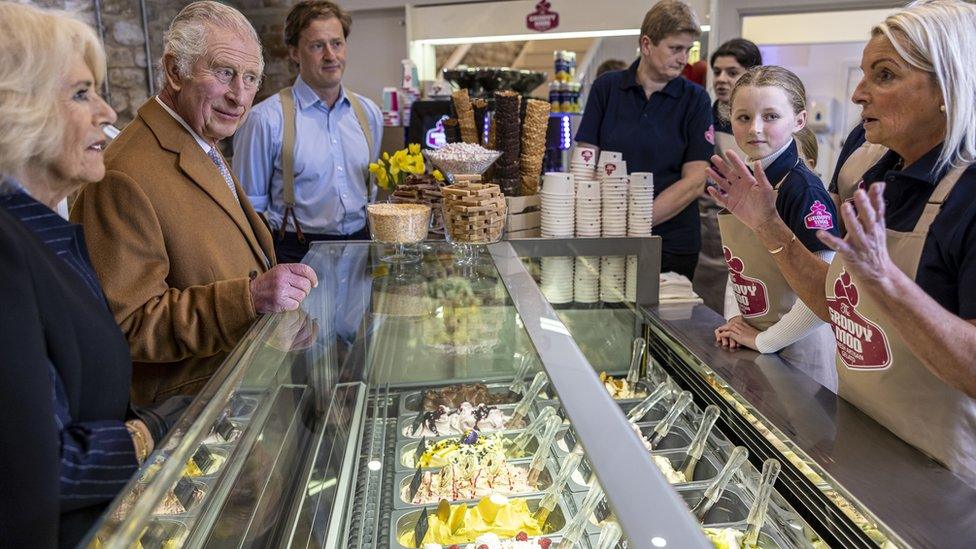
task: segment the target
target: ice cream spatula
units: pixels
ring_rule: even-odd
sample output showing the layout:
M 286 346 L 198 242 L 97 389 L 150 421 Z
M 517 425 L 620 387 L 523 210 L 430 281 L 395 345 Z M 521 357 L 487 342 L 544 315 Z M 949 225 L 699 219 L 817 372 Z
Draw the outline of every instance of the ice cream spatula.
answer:
M 580 507 L 580 510 L 570 523 L 566 528 L 563 538 L 557 549 L 566 549 L 575 548 L 580 541 L 585 531 L 589 518 L 596 510 L 599 504 L 603 499 L 604 493 L 602 488 L 598 482 L 594 480 Z
M 538 483 L 539 478 L 548 460 L 551 456 L 551 450 L 557 431 L 562 423 L 558 417 L 552 416 L 547 419 L 544 432 L 537 450 L 529 467 L 528 480 L 529 485 L 535 487 Z
M 691 481 L 697 464 L 701 458 L 708 437 L 720 414 L 720 409 L 714 405 L 708 405 L 705 410 L 703 419 L 688 450 L 679 468 L 687 480 Z
M 512 450 L 510 455 L 515 456 L 519 456 L 525 449 L 532 438 L 542 431 L 549 417 L 555 417 L 556 413 L 555 409 L 551 406 L 547 406 L 530 423 L 514 440 L 511 447 Z
M 614 521 L 606 521 L 601 529 L 601 530 L 596 547 L 598 549 L 615 549 L 622 535 L 621 527 Z
M 523 353 L 515 377 L 512 382 L 509 389 L 510 393 L 522 394 L 525 388 L 525 377 L 527 374 L 531 364 L 530 355 L 527 353 Z
M 646 348 L 646 340 L 642 337 L 638 337 L 633 340 L 631 362 L 626 379 L 632 387 L 640 380 L 640 369 Z
M 691 403 L 692 399 L 692 394 L 688 391 L 682 391 L 679 395 L 675 403 L 661 422 L 656 426 L 652 437 L 650 443 L 652 450 L 667 436 L 677 419 Z
M 778 460 L 771 458 L 764 461 L 761 478 L 757 493 L 747 519 L 748 526 L 744 539 L 743 546 L 748 547 L 757 546 L 759 533 L 765 521 L 769 502 L 772 494 L 773 486 L 781 470 L 781 465 Z
M 553 483 L 547 491 L 541 502 L 535 514 L 535 517 L 540 526 L 544 526 L 549 515 L 555 508 L 561 496 L 563 489 L 571 476 L 578 468 L 582 459 L 582 454 L 570 454 L 565 459 Z
M 531 385 L 518 404 L 508 422 L 508 426 L 517 426 L 526 416 L 530 407 L 538 396 L 542 388 L 548 380 L 547 375 L 543 372 L 537 372 Z
M 628 412 L 627 418 L 631 423 L 635 423 L 641 420 L 650 410 L 655 405 L 671 393 L 671 389 L 666 381 L 657 386 L 655 390 Z
M 692 512 L 700 522 L 703 522 L 705 515 L 719 499 L 734 474 L 747 459 L 749 454 L 747 449 L 742 446 L 737 446 L 732 452 L 729 459 L 724 466 L 719 474 L 706 489 L 701 500 L 693 507 Z

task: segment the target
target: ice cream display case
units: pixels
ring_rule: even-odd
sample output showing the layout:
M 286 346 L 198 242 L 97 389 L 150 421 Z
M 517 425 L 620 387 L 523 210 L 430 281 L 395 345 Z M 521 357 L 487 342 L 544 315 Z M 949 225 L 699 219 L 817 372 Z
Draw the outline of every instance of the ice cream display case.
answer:
M 458 263 L 450 244 L 429 242 L 408 251 L 421 259 L 409 264 L 384 264 L 382 245 L 361 242 L 316 244 L 304 261 L 316 270 L 320 282 L 298 311 L 260 318 L 88 536 L 86 547 L 140 547 L 265 546 L 358 548 L 737 547 L 901 546 L 920 539 L 890 525 L 905 512 L 865 505 L 861 486 L 830 466 L 762 403 L 756 405 L 749 385 L 698 339 L 710 319 L 690 308 L 675 310 L 657 304 L 660 239 L 654 238 L 510 241 L 478 248 L 475 260 Z M 544 258 L 600 258 L 630 258 L 641 274 L 636 287 L 593 303 L 550 304 L 541 289 Z M 950 489 L 948 480 L 920 471 L 908 477 L 936 481 L 935 489 Z M 963 520 L 973 505 L 949 518 Z M 862 425 L 877 441 L 885 438 Z

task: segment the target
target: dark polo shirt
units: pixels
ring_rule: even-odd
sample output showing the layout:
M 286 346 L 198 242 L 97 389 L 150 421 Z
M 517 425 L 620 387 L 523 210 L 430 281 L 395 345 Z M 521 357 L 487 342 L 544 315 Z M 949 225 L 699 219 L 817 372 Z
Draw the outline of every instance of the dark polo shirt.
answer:
M 596 80 L 591 88 L 576 140 L 596 145 L 602 150 L 621 152 L 630 172 L 653 172 L 655 194 L 662 192 L 680 179 L 683 164 L 693 161 L 708 161 L 714 151 L 711 104 L 707 92 L 700 86 L 680 77 L 673 79 L 661 90 L 647 98 L 636 78 L 637 60 L 627 70 L 606 73 Z M 698 254 L 701 244 L 700 224 L 697 201 L 693 201 L 673 218 L 660 224 L 655 222 L 652 233 L 662 237 L 664 254 Z

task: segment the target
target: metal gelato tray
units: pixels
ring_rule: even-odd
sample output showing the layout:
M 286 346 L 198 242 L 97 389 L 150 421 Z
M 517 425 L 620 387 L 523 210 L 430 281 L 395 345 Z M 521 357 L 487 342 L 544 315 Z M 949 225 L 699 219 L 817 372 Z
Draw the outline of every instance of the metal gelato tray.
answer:
M 411 546 L 400 544 L 400 538 L 412 534 L 421 515 L 421 511 L 425 506 L 429 514 L 436 513 L 437 505 L 428 505 L 394 511 L 391 518 L 390 537 L 389 548 L 394 549 L 407 549 Z M 571 510 L 566 500 L 561 500 L 550 514 L 542 528 L 542 537 L 549 537 L 553 542 L 553 548 L 557 545 L 567 521 L 572 517 Z M 537 510 L 542 496 L 526 497 L 529 512 L 533 513 Z M 564 492 L 564 497 L 570 497 L 568 492 Z M 473 543 L 473 539 L 464 543 Z M 469 507 L 475 506 L 468 503 Z M 537 539 L 538 536 L 529 539 Z
M 704 517 L 703 526 L 708 527 L 721 527 L 733 524 L 745 524 L 749 511 L 747 500 L 739 487 L 730 485 L 725 490 L 719 499 Z M 601 526 L 604 521 L 612 517 L 612 511 L 606 499 L 603 500 L 591 517 L 587 527 L 590 532 L 599 532 Z M 705 487 L 677 486 L 674 488 L 690 510 L 701 498 L 705 492 Z M 576 497 L 581 500 L 585 497 L 585 493 L 577 493 Z
M 722 463 L 713 453 L 706 450 L 697 464 L 691 481 L 679 483 L 672 483 L 672 486 L 704 486 L 717 476 L 722 467 Z M 571 476 L 568 487 L 574 492 L 581 491 L 586 492 L 589 488 L 588 480 L 592 474 L 592 470 L 588 461 L 584 459 L 581 463 L 579 469 Z M 653 455 L 666 458 L 676 470 L 680 466 L 686 455 L 685 451 L 681 450 L 654 452 Z
M 394 508 L 398 509 L 405 508 L 415 508 L 428 507 L 438 502 L 431 502 L 423 504 L 415 504 L 405 500 L 403 496 L 408 495 L 409 487 L 416 473 L 415 470 L 396 473 L 394 485 Z M 540 475 L 538 485 L 527 491 L 514 493 L 498 492 L 509 497 L 528 497 L 541 494 L 551 487 L 555 474 L 552 468 L 554 462 L 550 457 Z M 509 464 L 525 469 L 527 473 L 532 460 L 526 459 L 510 460 Z M 469 498 L 456 500 L 443 497 L 452 503 L 465 502 L 477 502 L 479 498 Z M 440 468 L 426 468 L 421 471 L 435 473 L 440 472 Z
M 690 445 L 695 433 L 684 422 L 678 421 L 659 445 L 656 451 L 684 449 Z M 557 434 L 554 447 L 558 456 L 565 456 L 574 448 L 577 442 L 575 431 L 570 428 Z M 636 424 L 644 437 L 653 436 L 653 430 L 658 423 L 640 423 Z
M 409 471 L 411 475 L 415 469 L 415 454 L 421 440 L 413 439 L 407 439 L 397 441 L 396 454 L 396 468 L 397 472 Z M 524 456 L 509 456 L 510 459 L 531 458 L 539 447 L 539 441 L 537 436 L 533 436 L 526 447 Z M 520 431 L 500 431 L 493 433 L 489 433 L 481 436 L 495 436 L 499 437 L 507 444 L 513 442 L 520 433 Z M 460 440 L 462 436 L 450 436 L 428 439 L 426 441 L 429 446 L 445 440 Z
M 408 440 L 421 440 L 421 436 L 411 434 L 417 417 L 422 411 L 405 416 L 401 416 L 398 421 L 397 430 L 397 436 L 399 441 Z M 486 429 L 476 429 L 481 433 L 485 434 L 497 432 L 514 431 L 520 430 L 525 424 L 514 427 L 507 425 L 503 428 L 490 430 Z M 515 409 L 517 405 L 501 405 L 496 407 L 503 412 L 506 416 L 510 416 Z M 524 421 L 526 424 L 534 418 L 536 414 L 534 409 L 531 406 Z M 445 435 L 435 435 L 439 438 L 464 435 L 461 433 L 452 433 Z M 434 438 L 428 435 L 428 439 Z
M 399 401 L 398 414 L 400 417 L 407 416 L 414 416 L 421 411 L 424 395 L 427 390 L 440 390 L 457 384 L 452 383 L 442 385 L 430 386 L 420 390 L 405 392 L 399 395 Z M 501 383 L 496 382 L 494 383 L 479 383 L 486 386 L 489 392 L 494 395 L 505 395 L 509 394 L 510 382 Z M 521 397 L 519 394 L 514 394 L 513 400 L 501 404 L 517 404 Z M 539 396 L 540 400 L 548 399 L 549 397 L 545 387 Z M 532 378 L 525 379 L 525 386 L 528 387 L 532 383 Z M 464 385 L 473 385 L 479 382 L 471 382 Z

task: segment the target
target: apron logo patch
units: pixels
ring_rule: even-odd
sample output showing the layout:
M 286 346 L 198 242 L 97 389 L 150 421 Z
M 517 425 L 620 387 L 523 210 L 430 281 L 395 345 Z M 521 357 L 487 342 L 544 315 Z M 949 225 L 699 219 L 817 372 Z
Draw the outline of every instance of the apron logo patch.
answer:
M 818 200 L 811 206 L 810 213 L 804 218 L 806 228 L 814 230 L 825 230 L 832 229 L 834 225 L 832 216 L 828 210 L 827 206 L 822 203 Z
M 732 283 L 733 293 L 742 316 L 746 318 L 760 316 L 766 314 L 769 308 L 768 303 L 766 286 L 761 280 L 749 277 L 741 274 L 745 266 L 741 259 L 734 256 L 728 247 L 723 246 L 724 255 L 730 270 L 729 276 Z
M 704 135 L 705 138 L 708 143 L 714 145 L 715 143 L 715 134 L 714 125 L 711 125 Z
M 859 299 L 858 289 L 847 272 L 843 269 L 833 285 L 834 297 L 827 297 L 827 305 L 839 355 L 845 364 L 851 369 L 876 370 L 888 368 L 891 364 L 891 353 L 885 332 L 877 325 L 859 313 L 856 309 Z

